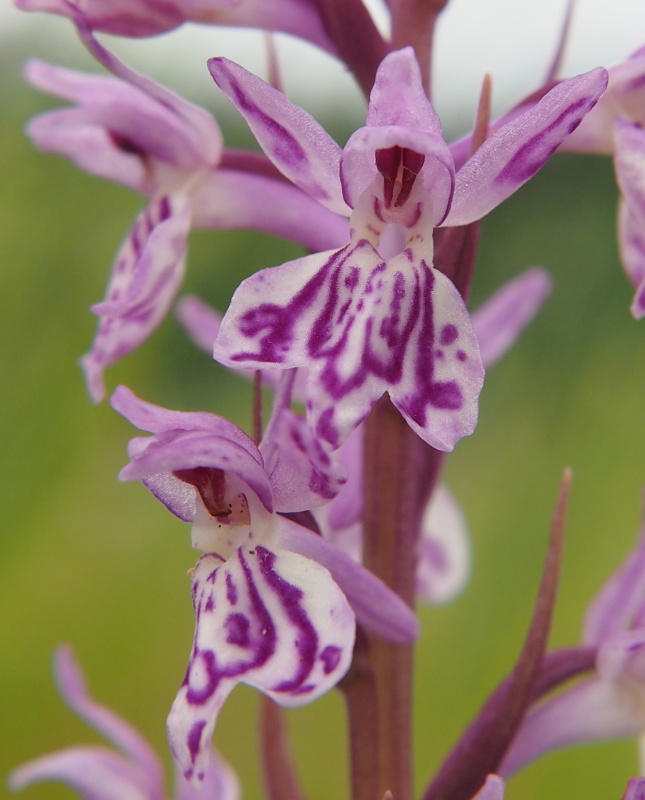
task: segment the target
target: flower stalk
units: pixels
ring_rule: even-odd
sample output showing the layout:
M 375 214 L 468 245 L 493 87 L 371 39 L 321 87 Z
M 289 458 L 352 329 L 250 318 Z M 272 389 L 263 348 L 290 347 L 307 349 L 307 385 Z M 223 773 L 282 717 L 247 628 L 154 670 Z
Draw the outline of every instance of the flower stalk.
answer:
M 260 701 L 260 711 L 259 732 L 262 769 L 267 800 L 305 800 L 298 776 L 290 741 L 285 710 L 268 697 L 263 696 Z
M 383 397 L 375 405 L 366 424 L 364 463 L 365 484 L 364 491 L 364 565 L 413 607 L 415 603 L 415 581 L 421 512 L 438 478 L 443 454 L 427 446 L 415 435 L 387 397 Z M 366 654 L 375 683 L 376 705 L 376 728 L 363 727 L 361 735 L 370 737 L 372 750 L 377 754 L 378 768 L 377 797 L 390 790 L 394 797 L 409 800 L 412 795 L 412 756 L 411 727 L 413 668 L 413 645 L 393 645 L 377 637 L 369 636 Z
M 610 72 L 600 67 L 565 80 L 558 77 L 571 18 L 572 1 L 547 79 L 497 120 L 490 120 L 491 80 L 485 76 L 472 132 L 449 144 L 430 96 L 436 23 L 448 0 L 385 0 L 391 35 L 382 32 L 364 0 L 15 0 L 20 7 L 66 16 L 107 75 L 86 74 L 32 60 L 24 71 L 30 83 L 68 103 L 30 121 L 27 133 L 41 149 L 66 156 L 83 169 L 135 190 L 145 201 L 115 259 L 104 300 L 91 308 L 99 319 L 96 338 L 82 362 L 91 399 L 100 403 L 107 394 L 106 371 L 152 336 L 176 299 L 188 265 L 189 235 L 195 229 L 253 229 L 300 244 L 307 254 L 274 267 L 263 262 L 239 285 L 224 316 L 196 297 L 183 297 L 176 313 L 195 343 L 252 385 L 253 408 L 248 433 L 211 411 L 174 411 L 141 399 L 124 385 L 113 391 L 111 406 L 142 432 L 131 440 L 120 479 L 138 481 L 190 530 L 190 543 L 201 555 L 189 573 L 195 628 L 186 671 L 166 721 L 179 800 L 239 800 L 239 785 L 213 747 L 217 718 L 229 694 L 242 682 L 263 693 L 258 721 L 259 757 L 267 800 L 305 800 L 283 707 L 301 707 L 337 686 L 344 694 L 348 721 L 352 800 L 413 800 L 412 688 L 418 623 L 416 603 L 445 604 L 462 591 L 473 568 L 468 527 L 454 495 L 440 480 L 446 455 L 476 429 L 485 371 L 507 351 L 547 298 L 552 282 L 543 268 L 530 268 L 494 292 L 472 315 L 468 306 L 483 218 L 532 178 L 558 149 L 612 153 L 620 186 L 619 233 L 621 258 L 636 292 L 631 312 L 645 317 L 645 90 L 645 47 Z M 512 672 L 500 682 L 428 785 L 423 800 L 503 800 L 505 778 L 554 747 L 615 736 L 645 734 L 645 529 L 634 551 L 591 603 L 580 646 L 546 652 L 556 598 L 571 477 L 565 470 L 558 496 L 544 571 L 528 632 Z M 184 23 L 256 27 L 266 38 L 268 82 L 217 53 L 206 63 L 211 79 L 248 125 L 263 153 L 230 148 L 211 114 L 123 63 L 97 38 L 97 32 L 136 38 L 170 31 Z M 66 781 L 88 800 L 163 800 L 162 774 L 156 755 L 129 724 L 93 700 L 70 650 L 62 649 L 56 660 L 56 680 L 67 703 L 117 747 L 68 748 L 28 763 L 10 776 L 13 789 L 51 778 Z M 276 31 L 299 37 L 341 62 L 368 99 L 364 121 L 341 146 L 309 112 L 290 101 Z M 624 800 L 641 796 L 645 780 L 630 781 Z M 274 391 L 271 413 L 264 413 L 262 400 Z

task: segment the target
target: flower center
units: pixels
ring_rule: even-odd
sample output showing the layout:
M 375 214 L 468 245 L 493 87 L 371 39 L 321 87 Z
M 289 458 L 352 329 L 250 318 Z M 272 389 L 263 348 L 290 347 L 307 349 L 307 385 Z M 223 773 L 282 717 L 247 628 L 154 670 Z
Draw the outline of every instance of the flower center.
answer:
M 425 161 L 425 156 L 409 149 L 395 146 L 394 147 L 376 150 L 375 157 L 377 169 L 384 179 L 384 200 L 386 208 L 403 206 L 409 198 L 416 179 Z
M 227 484 L 226 475 L 223 470 L 210 467 L 198 467 L 174 471 L 173 475 L 182 481 L 194 486 L 197 490 L 208 513 L 220 523 L 232 526 L 250 524 L 250 517 L 247 500 L 243 493 L 231 492 Z
M 191 535 L 193 547 L 205 553 L 216 554 L 226 561 L 239 547 L 253 547 L 259 542 L 271 542 L 274 525 L 273 515 L 267 512 L 247 485 L 234 474 L 214 467 L 197 467 L 172 472 L 176 478 L 195 487 L 202 502 L 197 502 Z M 250 525 L 253 517 L 253 531 Z

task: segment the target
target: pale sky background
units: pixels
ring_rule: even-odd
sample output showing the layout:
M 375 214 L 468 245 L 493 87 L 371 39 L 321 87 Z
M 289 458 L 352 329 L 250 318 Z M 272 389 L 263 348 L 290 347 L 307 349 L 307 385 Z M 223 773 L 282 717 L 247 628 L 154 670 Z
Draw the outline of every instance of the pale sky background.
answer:
M 500 111 L 538 85 L 546 71 L 556 45 L 566 4 L 565 0 L 451 0 L 440 21 L 437 39 L 434 102 L 443 119 L 470 120 L 484 72 L 492 73 L 494 111 Z M 224 102 L 214 91 L 204 63 L 210 56 L 225 55 L 263 76 L 266 62 L 263 38 L 257 32 L 188 26 L 154 39 L 129 41 L 106 36 L 104 42 L 134 66 L 183 91 L 218 113 Z M 599 65 L 607 66 L 624 58 L 645 43 L 645 0 L 578 0 L 562 75 L 572 75 Z M 314 113 L 362 102 L 356 88 L 339 63 L 313 47 L 286 36 L 277 37 L 287 93 L 293 101 L 302 104 Z M 49 15 L 17 11 L 8 0 L 0 4 L 0 48 L 24 39 L 24 52 L 71 66 L 92 68 L 68 22 Z M 378 9 L 382 0 L 369 0 Z

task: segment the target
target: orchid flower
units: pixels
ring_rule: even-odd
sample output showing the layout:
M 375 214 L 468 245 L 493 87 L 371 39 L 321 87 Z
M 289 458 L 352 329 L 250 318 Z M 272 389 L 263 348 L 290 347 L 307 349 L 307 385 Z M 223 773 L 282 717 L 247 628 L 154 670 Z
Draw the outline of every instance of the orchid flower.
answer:
M 129 37 L 144 37 L 157 35 L 174 29 L 187 22 L 215 25 L 251 27 L 271 31 L 279 31 L 301 37 L 334 54 L 335 49 L 324 28 L 314 3 L 303 0 L 199 0 L 73 0 L 15 0 L 17 7 L 26 11 L 43 11 L 74 19 L 80 13 L 85 17 L 93 30 Z
M 9 786 L 16 791 L 37 782 L 53 780 L 61 781 L 75 790 L 86 800 L 157 800 L 165 799 L 163 771 L 161 763 L 156 754 L 138 731 L 108 708 L 97 703 L 90 695 L 81 670 L 70 647 L 62 645 L 55 654 L 55 679 L 63 699 L 72 710 L 115 746 L 117 751 L 101 746 L 71 747 L 34 760 L 16 769 L 9 777 Z M 237 778 L 226 762 L 213 750 L 202 786 L 206 794 L 199 793 L 177 772 L 175 780 L 175 800 L 196 800 L 205 795 L 211 800 L 238 800 L 240 793 Z
M 424 602 L 432 604 L 449 602 L 462 591 L 470 572 L 470 548 L 467 524 L 458 503 L 447 487 L 439 485 L 432 495 L 422 516 L 417 577 L 417 596 Z M 486 369 L 497 362 L 512 345 L 521 331 L 534 317 L 549 293 L 551 284 L 548 274 L 539 268 L 531 268 L 502 287 L 475 311 L 472 317 L 473 326 L 479 342 L 482 360 Z M 357 561 L 361 562 L 363 490 L 362 482 L 363 426 L 357 426 L 337 453 L 348 479 L 328 504 L 315 509 L 314 514 L 323 534 L 337 546 Z M 178 303 L 176 311 L 178 318 L 194 342 L 206 352 L 211 352 L 221 325 L 221 315 L 197 297 L 187 295 Z M 304 401 L 306 386 L 306 369 L 299 369 L 293 388 L 293 398 Z M 269 369 L 262 372 L 263 382 L 276 388 L 278 371 Z M 238 374 L 248 377 L 252 375 L 251 370 L 237 369 Z
M 419 437 L 440 450 L 449 450 L 476 426 L 478 397 L 483 381 L 483 368 L 475 334 L 460 294 L 448 278 L 433 268 L 433 227 L 464 225 L 484 216 L 532 176 L 596 102 L 606 85 L 606 71 L 599 69 L 557 86 L 540 103 L 493 134 L 457 173 L 436 114 L 423 92 L 419 68 L 411 47 L 388 54 L 379 67 L 369 105 L 366 126 L 353 133 L 343 151 L 310 116 L 264 82 L 226 59 L 212 59 L 208 66 L 216 82 L 243 115 L 269 158 L 290 180 L 330 210 L 350 216 L 350 241 L 340 249 L 311 255 L 259 273 L 243 282 L 232 299 L 213 351 L 221 363 L 258 369 L 308 367 L 307 414 L 313 431 L 332 448 L 339 447 L 385 391 Z
M 595 676 L 576 684 L 538 706 L 527 715 L 501 767 L 500 774 L 508 776 L 550 750 L 575 744 L 645 735 L 645 523 L 641 530 L 636 547 L 616 573 L 608 580 L 589 607 L 584 624 L 583 643 L 598 648 Z
M 323 480 L 306 468 L 306 448 L 282 463 L 275 456 L 273 473 L 267 473 L 261 452 L 243 432 L 225 419 L 203 412 L 174 412 L 141 401 L 123 386 L 114 393 L 111 404 L 135 425 L 155 435 L 131 440 L 129 448 L 130 462 L 119 475 L 124 480 L 140 480 L 180 519 L 192 522 L 192 544 L 204 553 L 192 574 L 193 599 L 196 617 L 195 637 L 186 676 L 167 721 L 174 755 L 186 779 L 202 780 L 217 713 L 237 682 L 251 684 L 284 706 L 308 703 L 336 684 L 350 666 L 356 618 L 381 635 L 399 642 L 413 640 L 418 630 L 413 612 L 377 579 L 317 535 L 276 513 L 309 507 L 316 490 L 325 487 L 318 501 L 324 502 L 333 476 Z
M 641 48 L 624 62 L 610 68 L 607 92 L 593 111 L 571 138 L 564 143 L 563 149 L 579 152 L 593 152 L 613 155 L 617 178 L 621 193 L 618 216 L 618 234 L 620 255 L 625 270 L 636 291 L 631 310 L 635 318 L 645 317 L 645 77 L 645 48 Z
M 28 62 L 25 75 L 34 86 L 77 105 L 44 113 L 29 122 L 28 133 L 38 148 L 66 156 L 84 170 L 122 184 L 150 198 L 147 207 L 140 213 L 116 257 L 104 301 L 91 307 L 100 320 L 93 347 L 81 360 L 91 397 L 98 403 L 105 396 L 103 369 L 138 347 L 161 322 L 177 294 L 183 278 L 188 234 L 191 228 L 253 228 L 286 237 L 315 249 L 329 246 L 330 241 L 343 241 L 347 224 L 282 179 L 255 172 L 241 155 L 229 167 L 219 128 L 210 114 L 125 66 L 92 37 L 83 21 L 77 19 L 80 34 L 91 51 L 116 77 L 88 75 L 36 61 Z

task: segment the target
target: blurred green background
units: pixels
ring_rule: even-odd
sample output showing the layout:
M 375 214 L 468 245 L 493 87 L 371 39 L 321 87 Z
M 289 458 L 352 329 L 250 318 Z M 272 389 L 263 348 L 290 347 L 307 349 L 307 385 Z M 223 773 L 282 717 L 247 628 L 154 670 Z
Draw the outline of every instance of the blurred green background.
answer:
M 51 680 L 51 654 L 59 642 L 73 643 L 97 698 L 119 711 L 149 737 L 170 767 L 164 732 L 164 718 L 184 671 L 194 626 L 186 571 L 195 563 L 187 526 L 175 519 L 140 486 L 116 482 L 133 429 L 106 405 L 90 405 L 76 361 L 91 343 L 95 323 L 87 307 L 102 297 L 111 259 L 142 201 L 127 191 L 84 175 L 61 159 L 35 152 L 20 132 L 29 116 L 53 103 L 20 84 L 18 48 L 9 48 L 1 56 L 0 192 L 2 329 L 3 513 L 0 594 L 1 776 L 23 761 L 61 747 L 98 740 L 61 704 Z M 511 353 L 490 372 L 482 397 L 479 428 L 448 460 L 447 479 L 469 519 L 474 551 L 474 573 L 467 592 L 448 608 L 420 609 L 423 628 L 416 675 L 416 777 L 419 790 L 482 701 L 514 661 L 530 615 L 561 470 L 571 465 L 574 477 L 562 587 L 551 645 L 575 644 L 586 604 L 631 548 L 639 525 L 645 433 L 641 412 L 645 395 L 644 330 L 627 312 L 632 293 L 617 260 L 614 223 L 617 193 L 610 161 L 559 155 L 524 189 L 486 219 L 472 305 L 529 265 L 544 264 L 554 277 L 555 290 L 544 310 Z M 194 349 L 171 317 L 143 348 L 107 373 L 109 388 L 124 382 L 144 398 L 169 407 L 210 410 L 228 416 L 249 430 L 249 387 Z M 635 742 L 623 742 L 551 754 L 510 783 L 506 797 L 527 800 L 620 798 L 628 777 L 638 772 Z M 186 287 L 224 309 L 241 277 L 301 254 L 298 247 L 260 235 L 215 232 L 193 234 Z M 303 779 L 310 800 L 348 797 L 343 712 L 339 696 L 334 692 L 314 705 L 289 713 Z M 241 775 L 246 799 L 259 797 L 254 726 L 257 697 L 241 686 L 226 704 L 216 731 L 216 744 Z M 27 789 L 24 798 L 70 798 L 71 790 L 50 784 Z M 328 122 L 341 142 L 361 120 L 357 117 Z M 250 143 L 250 136 L 228 122 L 227 140 Z

